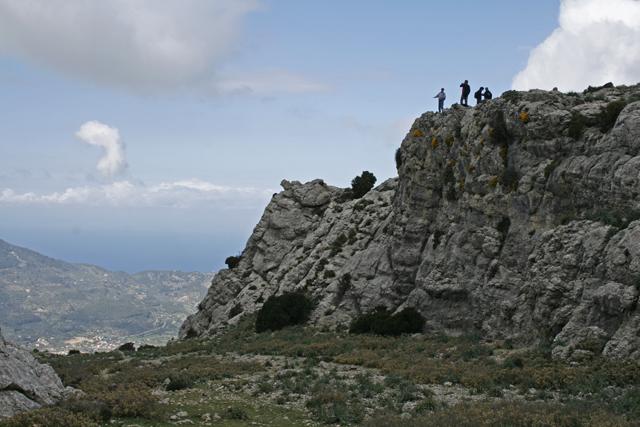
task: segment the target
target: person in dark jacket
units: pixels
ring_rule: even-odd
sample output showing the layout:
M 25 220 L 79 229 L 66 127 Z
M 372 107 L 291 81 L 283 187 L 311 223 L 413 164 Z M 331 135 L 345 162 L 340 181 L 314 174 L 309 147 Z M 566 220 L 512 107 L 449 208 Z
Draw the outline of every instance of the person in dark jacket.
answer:
M 484 87 L 480 87 L 479 90 L 474 93 L 474 97 L 476 100 L 476 105 L 477 105 L 482 102 L 482 92 L 484 89 Z
M 484 89 L 486 90 L 485 91 L 483 95 L 484 96 L 484 100 L 491 100 L 492 98 L 492 93 L 490 92 L 488 87 Z
M 470 90 L 471 90 L 467 80 L 465 80 L 460 86 L 462 89 L 462 93 L 460 101 L 460 105 L 463 105 L 468 106 L 468 95 L 470 94 Z

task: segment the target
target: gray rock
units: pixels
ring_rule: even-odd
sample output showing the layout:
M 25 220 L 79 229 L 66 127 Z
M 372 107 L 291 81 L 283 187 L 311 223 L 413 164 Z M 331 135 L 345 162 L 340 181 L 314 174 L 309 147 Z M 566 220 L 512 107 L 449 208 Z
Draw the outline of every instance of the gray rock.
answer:
M 45 405 L 51 405 L 75 393 L 75 389 L 69 387 L 65 388 L 57 375 L 50 366 L 41 364 L 24 348 L 9 340 L 5 340 L 0 329 L 0 418 L 8 418 L 18 413 L 40 408 Z
M 632 212 L 640 207 L 640 101 L 627 104 L 612 129 L 603 134 L 597 124 L 588 124 L 577 141 L 567 133 L 575 113 L 597 121 L 600 108 L 613 99 L 640 97 L 640 86 L 603 89 L 592 103 L 585 96 L 542 91 L 513 92 L 473 108 L 453 107 L 442 114 L 426 113 L 417 118 L 398 151 L 399 177 L 386 181 L 359 200 L 341 201 L 342 190 L 318 180 L 307 183 L 282 181 L 284 191 L 274 196 L 249 240 L 236 269 L 220 271 L 196 313 L 188 317 L 180 329 L 179 339 L 212 334 L 243 316 L 257 311 L 269 296 L 292 292 L 306 292 L 318 303 L 309 323 L 321 327 L 340 328 L 380 305 L 397 308 L 414 307 L 427 318 L 425 332 L 455 334 L 478 333 L 491 340 L 509 339 L 524 346 L 556 340 L 555 356 L 569 358 L 574 350 L 601 351 L 605 356 L 640 358 L 640 325 L 637 306 L 640 271 L 640 222 L 634 221 L 621 231 L 612 224 L 613 212 Z M 347 241 L 338 245 L 340 235 Z

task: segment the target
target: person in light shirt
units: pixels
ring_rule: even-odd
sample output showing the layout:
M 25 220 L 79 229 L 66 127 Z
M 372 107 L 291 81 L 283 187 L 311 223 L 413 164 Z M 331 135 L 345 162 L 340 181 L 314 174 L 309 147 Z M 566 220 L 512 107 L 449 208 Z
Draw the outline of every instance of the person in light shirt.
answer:
M 438 98 L 438 112 L 442 113 L 444 106 L 444 102 L 446 98 L 446 95 L 444 91 L 444 88 L 441 88 L 441 91 L 433 98 Z

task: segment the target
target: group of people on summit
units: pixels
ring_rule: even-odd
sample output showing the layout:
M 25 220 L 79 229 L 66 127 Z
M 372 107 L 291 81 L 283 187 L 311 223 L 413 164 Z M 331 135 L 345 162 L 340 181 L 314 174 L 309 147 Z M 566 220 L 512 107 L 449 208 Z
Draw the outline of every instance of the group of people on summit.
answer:
M 488 100 L 492 99 L 492 93 L 490 92 L 488 87 L 480 87 L 479 90 L 474 93 L 474 97 L 476 100 L 476 105 L 480 103 L 484 100 Z M 468 83 L 468 80 L 465 80 L 460 86 L 462 89 L 462 94 L 460 100 L 460 105 L 468 106 L 468 97 L 471 92 L 471 89 Z M 438 98 L 438 112 L 442 113 L 444 106 L 444 102 L 446 98 L 446 95 L 443 87 L 440 92 L 433 98 Z

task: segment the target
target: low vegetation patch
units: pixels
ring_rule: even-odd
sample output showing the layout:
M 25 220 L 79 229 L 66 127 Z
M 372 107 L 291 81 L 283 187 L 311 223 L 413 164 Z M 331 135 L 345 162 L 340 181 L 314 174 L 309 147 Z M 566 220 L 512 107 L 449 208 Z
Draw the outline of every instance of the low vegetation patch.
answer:
M 295 293 L 289 293 L 278 296 L 270 296 L 258 312 L 255 324 L 256 332 L 274 331 L 279 330 L 285 327 L 297 325 L 306 322 L 313 308 L 313 303 L 309 298 L 304 295 Z
M 353 322 L 349 330 L 350 333 L 358 334 L 371 333 L 386 336 L 396 336 L 421 332 L 425 323 L 424 317 L 417 312 L 414 308 L 410 307 L 404 309 L 400 312 L 392 315 L 385 306 L 378 306 L 374 312 L 360 317 Z
M 598 118 L 600 126 L 600 131 L 604 133 L 613 128 L 618 117 L 621 112 L 628 103 L 624 100 L 617 100 L 609 103 L 605 106 L 601 108 Z
M 504 427 L 508 426 L 529 427 L 586 427 L 637 426 L 637 423 L 628 421 L 619 416 L 612 417 L 610 413 L 602 407 L 597 405 L 577 404 L 568 405 L 526 402 L 503 402 L 499 403 L 488 402 L 479 404 L 467 405 L 463 404 L 452 407 L 423 418 L 412 420 L 403 419 L 399 417 L 387 417 L 366 421 L 364 427 Z

